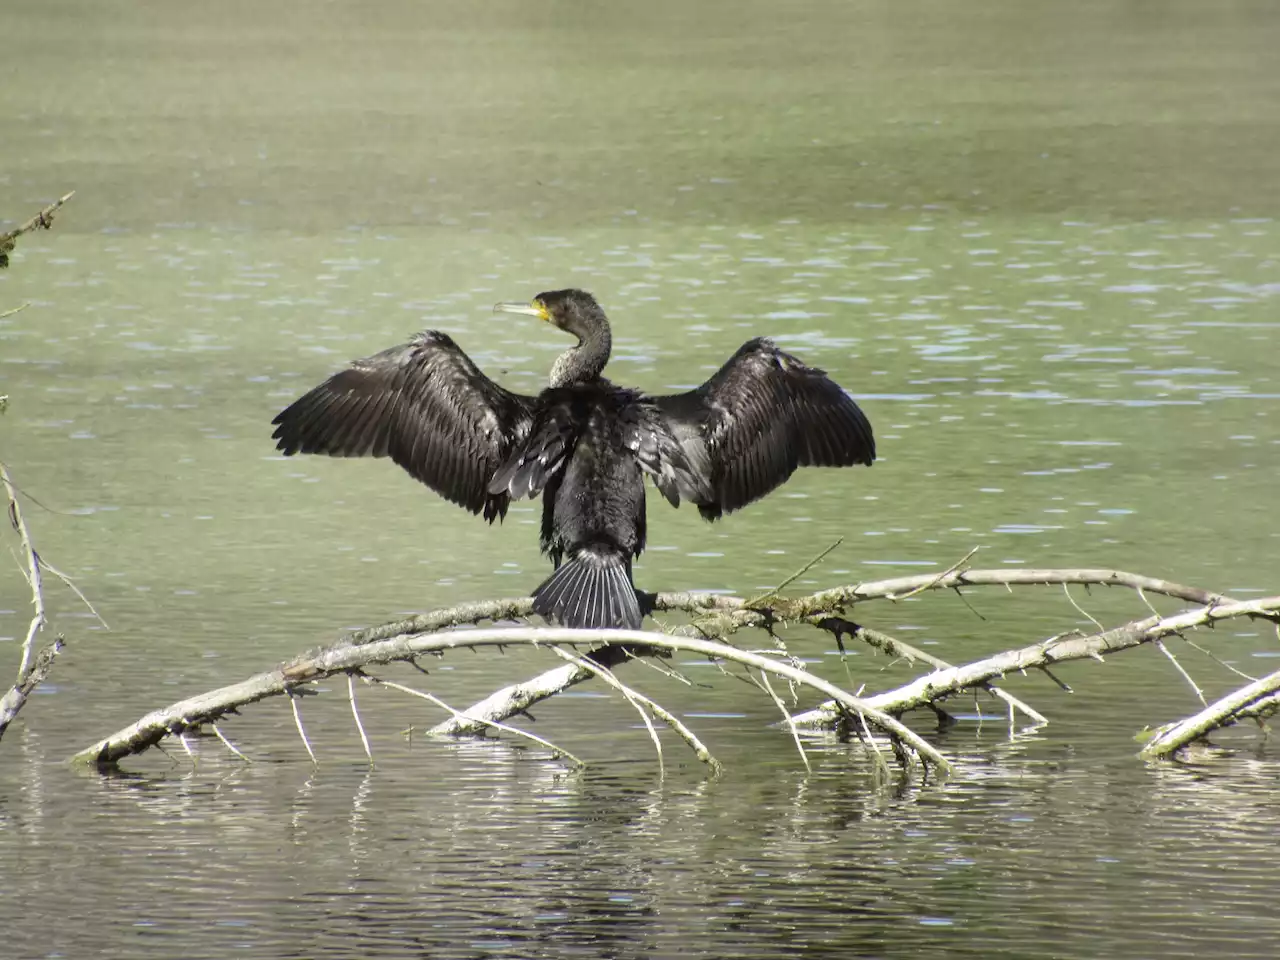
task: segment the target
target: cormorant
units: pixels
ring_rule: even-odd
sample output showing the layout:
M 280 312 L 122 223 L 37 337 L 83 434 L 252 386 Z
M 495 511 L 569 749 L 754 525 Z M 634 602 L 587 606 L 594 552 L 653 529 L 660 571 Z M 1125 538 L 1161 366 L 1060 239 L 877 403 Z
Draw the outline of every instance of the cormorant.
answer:
M 686 393 L 658 397 L 615 385 L 601 375 L 611 353 L 611 325 L 593 295 L 576 288 L 541 293 L 529 304 L 499 303 L 494 310 L 535 316 L 576 337 L 579 342 L 554 361 L 548 387 L 535 397 L 513 393 L 487 378 L 447 334 L 428 330 L 404 344 L 355 362 L 297 400 L 274 419 L 274 437 L 284 454 L 391 457 L 404 470 L 450 501 L 492 522 L 505 516 L 510 501 L 543 495 L 541 548 L 557 568 L 533 595 L 535 612 L 570 627 L 638 628 L 643 619 L 630 569 L 645 547 L 645 474 L 673 506 L 687 499 L 710 521 L 766 495 L 789 478 L 798 466 L 870 465 L 876 456 L 872 428 L 862 411 L 838 384 L 763 338 L 749 339 L 706 383 Z

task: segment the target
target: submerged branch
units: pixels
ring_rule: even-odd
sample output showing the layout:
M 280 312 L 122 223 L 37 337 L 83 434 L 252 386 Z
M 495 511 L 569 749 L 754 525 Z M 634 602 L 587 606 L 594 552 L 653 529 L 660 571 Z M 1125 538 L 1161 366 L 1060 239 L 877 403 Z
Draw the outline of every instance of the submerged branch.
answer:
M 1261 719 L 1274 713 L 1280 706 L 1280 670 L 1251 683 L 1212 703 L 1196 714 L 1183 720 L 1159 729 L 1140 751 L 1143 757 L 1154 759 L 1171 757 L 1185 746 L 1215 730 L 1234 724 L 1239 719 L 1250 717 Z
M 1270 619 L 1280 615 L 1280 596 L 1253 601 L 1216 604 L 1166 617 L 1153 616 L 1093 635 L 1058 638 L 1002 653 L 965 665 L 937 671 L 918 678 L 896 689 L 867 698 L 866 702 L 894 714 L 927 705 L 971 687 L 981 686 L 1014 671 L 1024 672 L 1029 669 L 1047 670 L 1054 664 L 1080 659 L 1093 658 L 1153 641 L 1197 627 L 1210 626 L 1219 621 L 1239 617 L 1260 617 Z M 793 718 L 797 724 L 810 727 L 832 727 L 838 724 L 839 710 L 835 705 L 825 704 Z

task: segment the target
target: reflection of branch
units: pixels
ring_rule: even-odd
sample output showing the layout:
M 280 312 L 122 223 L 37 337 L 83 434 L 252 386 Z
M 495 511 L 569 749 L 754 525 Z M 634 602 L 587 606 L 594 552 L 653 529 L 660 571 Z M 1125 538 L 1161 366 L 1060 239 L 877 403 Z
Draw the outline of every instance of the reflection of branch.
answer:
M 17 238 L 22 235 L 38 228 L 49 229 L 52 225 L 55 214 L 65 202 L 73 196 L 75 191 L 71 191 L 53 203 L 47 206 L 29 220 L 13 230 L 0 235 L 0 269 L 6 268 L 9 264 L 8 254 L 12 252 Z

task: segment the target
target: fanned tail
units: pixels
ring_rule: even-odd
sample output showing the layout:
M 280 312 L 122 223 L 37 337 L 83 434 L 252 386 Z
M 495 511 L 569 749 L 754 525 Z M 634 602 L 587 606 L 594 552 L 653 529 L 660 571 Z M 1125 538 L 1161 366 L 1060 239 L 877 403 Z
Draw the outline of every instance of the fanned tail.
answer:
M 533 610 L 544 617 L 571 628 L 609 628 L 640 629 L 642 616 L 627 557 L 614 548 L 594 545 L 578 549 L 571 558 L 564 562 L 533 594 Z

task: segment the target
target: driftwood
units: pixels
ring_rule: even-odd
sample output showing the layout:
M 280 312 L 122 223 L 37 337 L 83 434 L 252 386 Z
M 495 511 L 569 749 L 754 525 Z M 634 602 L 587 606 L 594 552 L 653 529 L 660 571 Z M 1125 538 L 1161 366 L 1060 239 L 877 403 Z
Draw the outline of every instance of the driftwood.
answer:
M 297 727 L 310 755 L 315 756 L 301 719 L 297 695 L 321 678 L 347 673 L 348 697 L 365 749 L 371 754 L 356 704 L 354 678 L 393 687 L 442 705 L 452 716 L 431 730 L 434 735 L 474 734 L 491 727 L 531 738 L 578 763 L 566 750 L 504 724 L 536 703 L 589 679 L 600 679 L 616 689 L 640 712 L 661 755 L 661 744 L 651 721 L 668 724 L 713 770 L 719 767 L 696 735 L 651 698 L 620 682 L 614 671 L 631 659 L 669 651 L 706 657 L 728 668 L 747 670 L 745 677 L 783 707 L 767 678 L 771 675 L 828 697 L 820 707 L 784 718 L 807 764 L 797 727 L 838 729 L 863 739 L 878 764 L 884 764 L 877 747 L 885 738 L 903 760 L 918 759 L 927 767 L 945 773 L 949 761 L 898 719 L 906 712 L 923 706 L 941 714 L 944 701 L 966 691 L 985 691 L 1003 700 L 1012 719 L 1020 712 L 1035 724 L 1046 722 L 1044 715 L 994 684 L 1012 672 L 1040 671 L 1063 686 L 1050 671 L 1055 664 L 1118 652 L 1231 618 L 1252 617 L 1280 621 L 1280 597 L 1244 603 L 1210 591 L 1132 573 L 1103 569 L 1039 570 L 965 570 L 959 565 L 940 573 L 856 584 L 797 598 L 781 598 L 775 591 L 753 600 L 717 595 L 674 593 L 649 597 L 653 610 L 691 614 L 693 622 L 664 633 L 617 631 L 574 631 L 544 628 L 456 629 L 477 623 L 529 616 L 529 599 L 476 603 L 412 617 L 353 634 L 337 644 L 241 682 L 157 710 L 77 754 L 76 761 L 108 765 L 205 724 L 238 755 L 216 723 L 240 708 L 268 697 L 288 695 Z M 1179 614 L 1148 617 L 1088 635 L 1074 632 L 956 667 L 848 618 L 850 609 L 872 601 L 899 601 L 931 591 L 995 585 L 1120 586 L 1142 596 L 1159 595 L 1198 605 Z M 464 648 L 491 648 L 519 644 L 548 647 L 567 662 L 530 679 L 504 688 L 464 710 L 450 708 L 436 697 L 369 674 L 378 665 Z M 766 654 L 745 651 L 726 642 L 737 631 L 751 627 L 771 630 L 785 623 L 811 624 L 834 635 L 838 642 L 859 641 L 901 659 L 926 663 L 932 671 L 892 690 L 859 698 L 817 677 L 792 660 L 783 647 Z M 1252 687 L 1194 728 L 1195 737 L 1246 715 L 1262 716 L 1278 688 Z M 1102 628 L 1067 592 L 1076 610 Z M 1143 753 L 1155 757 L 1155 739 Z M 565 647 L 592 646 L 585 654 Z

